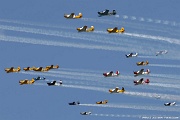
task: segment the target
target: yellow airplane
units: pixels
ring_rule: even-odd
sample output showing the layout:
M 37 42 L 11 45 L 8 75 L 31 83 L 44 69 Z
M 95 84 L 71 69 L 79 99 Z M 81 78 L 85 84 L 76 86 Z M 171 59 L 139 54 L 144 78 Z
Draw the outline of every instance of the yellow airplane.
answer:
M 33 68 L 27 67 L 22 69 L 25 71 L 29 71 L 35 69 Z
M 77 14 L 79 15 L 75 15 L 75 13 L 70 13 L 72 14 L 64 14 L 64 17 L 68 19 L 77 19 L 82 18 L 83 14 L 82 16 L 82 13 Z
M 26 80 L 28 79 L 22 80 L 19 81 L 20 85 L 27 84 L 33 84 L 35 82 L 34 78 L 31 80 Z
M 110 89 L 109 92 L 112 93 L 121 93 L 125 92 L 125 90 L 123 86 L 121 90 L 120 91 L 119 87 L 114 88 L 116 89 Z
M 47 69 L 58 69 L 59 67 L 59 65 L 54 65 L 56 66 L 52 65 L 50 66 L 46 66 Z
M 108 100 L 103 100 L 105 101 L 99 101 L 95 103 L 97 104 L 107 104 Z
M 147 61 L 143 61 L 135 63 L 138 65 L 136 66 L 144 65 L 148 65 L 150 63 Z
M 86 27 L 88 26 L 84 26 L 80 28 L 77 28 L 78 32 L 90 32 L 94 31 L 94 26 L 92 26 L 89 28 Z
M 9 68 L 5 68 L 5 70 L 7 73 L 14 72 L 18 72 L 22 69 L 19 67 L 16 68 L 16 69 L 13 67 Z
M 37 67 L 38 68 L 34 67 L 33 68 L 34 71 L 38 71 L 43 72 L 51 70 L 49 68 Z
M 117 27 L 113 28 L 109 28 L 108 27 L 107 32 L 112 33 L 124 33 L 125 31 L 124 27 L 122 27 L 119 31 Z

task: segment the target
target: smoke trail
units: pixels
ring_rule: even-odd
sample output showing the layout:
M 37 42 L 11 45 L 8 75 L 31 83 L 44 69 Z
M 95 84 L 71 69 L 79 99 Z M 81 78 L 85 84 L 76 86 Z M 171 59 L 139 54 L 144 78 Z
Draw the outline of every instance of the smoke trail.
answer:
M 53 46 L 68 47 L 78 48 L 85 49 L 94 49 L 103 50 L 118 51 L 127 51 L 127 48 L 111 46 L 102 45 L 88 44 L 74 43 L 60 42 L 45 40 L 41 40 L 29 38 L 16 37 L 4 36 L 0 36 L 0 41 L 13 42 L 23 43 L 30 44 L 45 45 L 49 46 Z
M 180 108 L 176 107 L 170 107 L 172 108 L 167 107 L 169 108 L 166 107 L 166 109 L 163 105 L 162 107 L 158 106 L 151 106 L 153 105 L 148 106 L 136 105 L 130 105 L 126 104 L 128 105 L 122 104 L 123 105 L 119 104 L 110 104 L 106 105 L 92 104 L 79 104 L 82 106 L 98 107 L 115 108 L 119 108 L 134 109 L 146 110 L 161 111 L 170 111 L 179 112 L 180 110 Z
M 165 67 L 176 68 L 180 68 L 180 65 L 174 65 L 162 64 L 149 64 L 149 66 L 154 66 L 161 67 Z
M 161 99 L 171 100 L 180 101 L 180 96 L 176 95 L 164 94 L 158 94 L 157 96 L 157 93 L 153 93 L 139 92 L 135 92 L 127 91 L 125 92 L 124 93 L 124 94 L 136 96 L 140 96 L 145 97 L 154 98 L 158 96 L 161 96 Z

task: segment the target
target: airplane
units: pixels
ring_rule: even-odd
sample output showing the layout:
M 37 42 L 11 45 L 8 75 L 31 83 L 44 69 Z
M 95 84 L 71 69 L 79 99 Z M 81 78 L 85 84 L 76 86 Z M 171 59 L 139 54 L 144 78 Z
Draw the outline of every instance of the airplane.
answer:
M 92 113 L 90 112 L 80 112 L 81 115 L 90 115 Z
M 36 81 L 34 79 L 30 80 L 26 79 L 25 80 L 21 80 L 19 81 L 20 85 L 27 84 L 32 84 Z
M 79 105 L 80 103 L 78 100 L 77 102 L 67 103 L 70 105 Z
M 125 31 L 124 27 L 122 27 L 122 28 L 118 30 L 118 27 L 114 27 L 116 28 L 108 28 L 107 31 L 109 33 L 124 33 Z
M 38 68 L 34 67 L 33 68 L 34 71 L 38 71 L 43 72 L 51 70 L 49 68 L 37 67 Z
M 59 67 L 59 65 L 54 65 L 56 66 L 52 65 L 49 65 L 51 66 L 46 66 L 47 69 L 58 69 Z
M 150 82 L 149 79 L 146 79 L 145 82 L 143 78 L 139 79 L 141 80 L 136 80 L 134 81 L 135 85 L 143 84 L 147 83 L 148 84 Z
M 108 9 L 105 10 L 101 12 L 98 12 L 99 16 L 99 17 L 103 16 L 107 16 L 110 15 L 108 16 L 112 15 L 116 15 L 116 11 L 114 10 L 111 12 L 110 13 Z
M 149 64 L 149 62 L 147 61 L 140 61 L 142 62 L 137 62 L 136 65 L 139 66 L 144 66 Z
M 5 70 L 7 73 L 14 72 L 18 72 L 22 69 L 19 67 L 16 68 L 12 67 L 10 68 L 5 68 Z
M 119 87 L 114 88 L 116 89 L 109 89 L 109 92 L 112 93 L 121 93 L 125 92 L 125 90 L 123 86 L 121 90 L 120 91 Z
M 156 52 L 156 56 L 164 54 L 167 54 L 169 52 L 167 50 L 164 50 Z
M 138 71 L 134 71 L 134 75 L 135 77 L 139 75 L 149 74 L 150 72 L 150 70 L 148 68 L 147 71 L 144 71 L 144 69 L 142 69 Z
M 77 28 L 78 32 L 90 32 L 94 31 L 94 26 L 92 26 L 89 28 L 86 27 L 88 26 L 84 26 L 80 28 Z
M 112 77 L 120 75 L 120 72 L 118 71 L 115 72 L 117 73 L 113 73 L 113 71 L 108 72 L 102 74 L 106 77 Z
M 37 80 L 45 80 L 47 78 L 38 76 L 39 77 L 33 79 L 36 81 Z
M 62 80 L 61 80 L 58 82 L 54 80 L 54 81 L 49 82 L 47 83 L 49 87 L 50 86 L 61 85 L 62 85 Z
M 138 53 L 132 54 L 134 53 L 132 53 L 124 55 L 127 57 L 125 58 L 133 57 L 137 57 L 138 55 Z
M 64 14 L 64 17 L 68 19 L 77 19 L 82 18 L 82 13 L 80 13 L 77 15 L 74 14 L 76 13 L 72 13 L 70 14 Z
M 95 103 L 97 104 L 107 104 L 108 100 L 103 100 L 105 101 L 99 101 Z
M 33 68 L 27 67 L 22 69 L 25 71 L 29 71 L 35 69 Z
M 173 106 L 177 103 L 175 102 L 170 103 L 172 102 L 170 102 L 168 103 L 164 103 L 165 106 Z

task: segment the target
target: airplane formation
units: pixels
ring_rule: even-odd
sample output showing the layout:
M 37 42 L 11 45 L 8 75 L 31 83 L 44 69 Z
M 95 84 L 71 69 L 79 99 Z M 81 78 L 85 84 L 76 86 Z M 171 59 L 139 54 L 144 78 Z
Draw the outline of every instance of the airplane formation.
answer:
M 41 67 L 25 67 L 22 69 L 26 72 L 30 71 L 39 72 L 47 72 L 52 69 L 58 69 L 59 67 L 59 65 L 49 65 L 51 66 Z M 43 80 L 45 81 L 46 79 L 47 78 L 43 77 L 38 76 L 38 77 L 30 79 L 31 80 L 26 79 L 18 81 L 20 85 L 28 84 L 32 84 L 33 85 L 36 81 Z M 92 32 L 95 30 L 94 26 L 91 26 L 89 27 L 85 25 L 85 26 L 77 28 L 75 29 L 79 32 Z M 106 10 L 99 12 L 98 13 L 99 16 L 97 17 L 107 16 L 111 16 L 116 15 L 116 11 L 114 9 L 111 13 L 110 11 L 106 9 Z M 150 70 L 149 69 L 145 70 L 143 68 L 137 71 L 133 71 L 134 75 L 134 77 L 141 75 L 148 75 L 150 74 Z M 74 14 L 76 13 L 72 13 L 70 14 L 64 14 L 64 18 L 69 19 L 79 19 L 83 17 L 82 13 L 80 13 L 77 15 Z M 108 28 L 107 31 L 109 33 L 123 33 L 125 32 L 125 28 L 123 27 L 120 28 L 122 29 L 118 29 L 118 27 L 113 27 L 115 28 Z M 118 70 L 115 72 L 112 71 L 108 72 L 104 72 L 103 75 L 105 77 L 116 77 L 120 76 L 120 72 Z M 112 94 L 115 93 L 122 93 L 126 92 L 125 88 L 123 86 L 120 90 L 119 87 L 115 87 L 115 88 L 107 90 L 108 92 Z M 142 78 L 141 79 L 133 81 L 134 85 L 138 85 L 149 84 L 151 80 Z M 21 71 L 21 68 L 19 67 L 16 68 L 12 67 L 10 68 L 5 68 L 5 72 L 8 73 L 16 73 Z M 47 83 L 48 86 L 59 86 L 63 84 L 61 79 L 60 81 L 53 80 L 53 81 Z M 144 66 L 149 65 L 149 61 L 139 61 L 141 62 L 136 62 L 136 65 L 139 66 Z M 130 53 L 125 55 L 126 58 L 138 57 L 138 53 Z M 156 56 L 163 55 L 161 54 L 166 54 L 169 52 L 166 50 L 163 50 L 156 52 Z M 107 104 L 108 102 L 108 100 L 105 100 L 101 101 L 97 101 L 96 104 Z M 165 106 L 172 106 L 176 104 L 175 102 L 171 102 L 167 103 L 164 103 Z M 75 101 L 67 104 L 71 105 L 78 105 L 81 103 L 78 101 Z M 90 111 L 86 112 L 80 112 L 81 115 L 90 115 L 91 113 Z M 160 96 L 157 98 L 161 98 Z

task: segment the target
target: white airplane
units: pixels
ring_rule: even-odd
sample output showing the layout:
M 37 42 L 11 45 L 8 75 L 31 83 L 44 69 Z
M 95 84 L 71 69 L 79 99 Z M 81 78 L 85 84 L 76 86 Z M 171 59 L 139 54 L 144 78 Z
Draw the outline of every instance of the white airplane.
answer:
M 81 115 L 90 115 L 92 113 L 90 112 L 80 112 Z
M 134 71 L 134 75 L 135 77 L 139 75 L 149 74 L 150 72 L 150 70 L 148 68 L 145 72 L 144 69 L 142 69 L 138 71 Z
M 102 74 L 106 77 L 112 77 L 120 75 L 120 72 L 118 71 L 115 72 L 117 73 L 113 73 L 113 71 L 108 72 Z
M 167 50 L 164 50 L 156 52 L 156 56 L 164 54 L 167 54 L 169 52 Z
M 134 53 L 131 53 L 126 55 L 127 58 L 132 57 L 137 57 L 138 55 L 138 53 L 132 54 Z
M 170 102 L 168 103 L 164 103 L 165 106 L 173 106 L 177 103 L 175 102 L 170 103 L 172 102 Z

